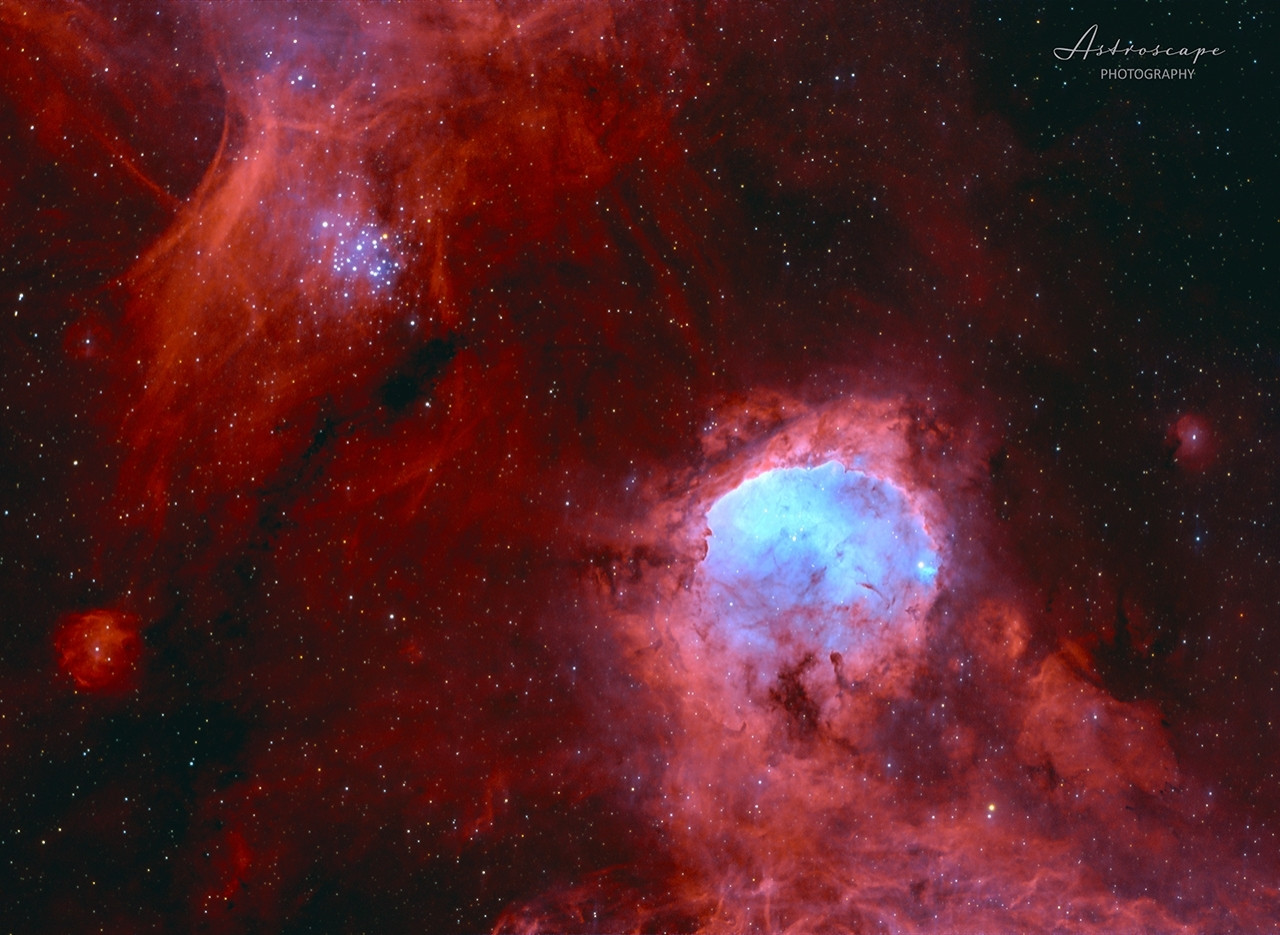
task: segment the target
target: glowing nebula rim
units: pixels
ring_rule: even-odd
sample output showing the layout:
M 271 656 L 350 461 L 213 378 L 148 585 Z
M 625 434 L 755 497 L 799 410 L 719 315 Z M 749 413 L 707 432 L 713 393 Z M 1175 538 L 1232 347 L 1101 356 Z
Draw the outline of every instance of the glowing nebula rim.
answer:
M 702 458 L 698 463 L 649 480 L 649 489 L 637 492 L 636 500 L 649 506 L 648 512 L 628 518 L 635 545 L 660 560 L 650 561 L 625 593 L 612 591 L 598 611 L 620 639 L 639 678 L 662 695 L 680 698 L 685 718 L 691 704 L 732 730 L 741 726 L 747 708 L 762 712 L 781 673 L 802 671 L 824 722 L 838 720 L 851 681 L 882 698 L 909 691 L 911 673 L 921 668 L 941 621 L 937 607 L 953 583 L 967 576 L 962 559 L 975 560 L 968 549 L 959 557 L 953 548 L 951 505 L 961 496 L 974 497 L 986 448 L 980 434 L 968 427 L 951 427 L 922 436 L 919 425 L 939 421 L 906 397 L 873 398 L 850 393 L 814 401 L 763 393 L 718 407 L 715 421 L 704 434 Z M 818 468 L 833 463 L 900 496 L 902 512 L 920 532 L 937 570 L 915 593 L 913 605 L 885 620 L 871 621 L 879 630 L 860 647 L 806 646 L 804 639 L 788 641 L 774 653 L 727 653 L 715 636 L 717 612 L 702 582 L 712 529 L 708 520 L 717 502 L 770 471 Z M 946 473 L 935 463 L 946 448 Z M 954 445 L 954 436 L 966 436 L 970 444 Z

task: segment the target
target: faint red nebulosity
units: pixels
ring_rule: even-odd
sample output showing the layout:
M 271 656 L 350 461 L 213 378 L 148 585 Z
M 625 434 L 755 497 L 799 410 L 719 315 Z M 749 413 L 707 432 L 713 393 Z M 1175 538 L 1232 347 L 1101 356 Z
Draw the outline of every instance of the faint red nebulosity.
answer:
M 1199 413 L 1190 412 L 1180 416 L 1170 428 L 1166 436 L 1165 445 L 1174 464 L 1190 471 L 1204 471 L 1214 462 L 1216 453 L 1216 441 L 1212 427 L 1207 418 Z
M 246 879 L 254 862 L 254 855 L 241 831 L 232 829 L 212 844 L 208 858 L 211 863 L 211 872 L 216 881 L 210 890 L 204 896 L 203 905 L 199 908 L 206 915 L 212 914 L 219 917 L 228 913 L 234 906 L 234 901 L 246 883 Z
M 131 614 L 106 608 L 70 614 L 62 620 L 55 635 L 54 643 L 60 667 L 74 682 L 79 690 L 113 694 L 135 688 L 142 648 L 139 617 Z
M 63 337 L 63 349 L 71 360 L 82 361 L 98 360 L 108 354 L 112 349 L 112 336 L 107 323 L 102 320 L 102 316 L 93 312 L 87 312 L 80 318 L 69 323 Z

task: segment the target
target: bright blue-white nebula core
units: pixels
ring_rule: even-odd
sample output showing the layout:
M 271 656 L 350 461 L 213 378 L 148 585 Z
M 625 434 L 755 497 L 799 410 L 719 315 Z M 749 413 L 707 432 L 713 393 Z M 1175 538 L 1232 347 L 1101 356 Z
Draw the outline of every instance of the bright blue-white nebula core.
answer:
M 719 637 L 733 650 L 746 655 L 771 654 L 786 645 L 815 651 L 848 653 L 880 640 L 886 629 L 919 612 L 934 590 L 939 558 L 926 530 L 904 493 L 891 483 L 831 462 L 817 468 L 779 468 L 749 479 L 716 501 L 708 512 L 709 548 L 701 569 Z

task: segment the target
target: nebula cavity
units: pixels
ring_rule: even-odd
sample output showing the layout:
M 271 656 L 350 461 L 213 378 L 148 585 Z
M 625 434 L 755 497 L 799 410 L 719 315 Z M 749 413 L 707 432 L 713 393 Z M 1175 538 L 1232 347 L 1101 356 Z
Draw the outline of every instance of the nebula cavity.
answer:
M 701 568 L 706 596 L 722 639 L 734 653 L 747 657 L 767 656 L 790 644 L 808 651 L 849 654 L 880 640 L 881 634 L 917 617 L 932 595 L 938 560 L 933 544 L 902 492 L 890 483 L 831 461 L 815 468 L 779 468 L 749 479 L 714 503 L 709 512 L 707 554 Z

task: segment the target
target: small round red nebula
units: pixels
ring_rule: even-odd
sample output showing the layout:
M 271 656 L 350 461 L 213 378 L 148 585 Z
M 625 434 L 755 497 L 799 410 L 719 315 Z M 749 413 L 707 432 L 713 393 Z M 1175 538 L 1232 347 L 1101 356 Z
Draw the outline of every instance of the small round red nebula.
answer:
M 138 619 L 133 615 L 113 610 L 98 609 L 70 614 L 62 622 L 55 636 L 54 644 L 60 667 L 74 682 L 77 688 L 84 691 L 109 693 L 126 691 L 134 686 L 141 653 L 141 644 Z
M 1181 416 L 1170 429 L 1165 442 L 1176 464 L 1190 470 L 1204 470 L 1213 460 L 1214 449 L 1213 438 L 1210 425 L 1204 417 L 1194 413 L 1188 413 Z

